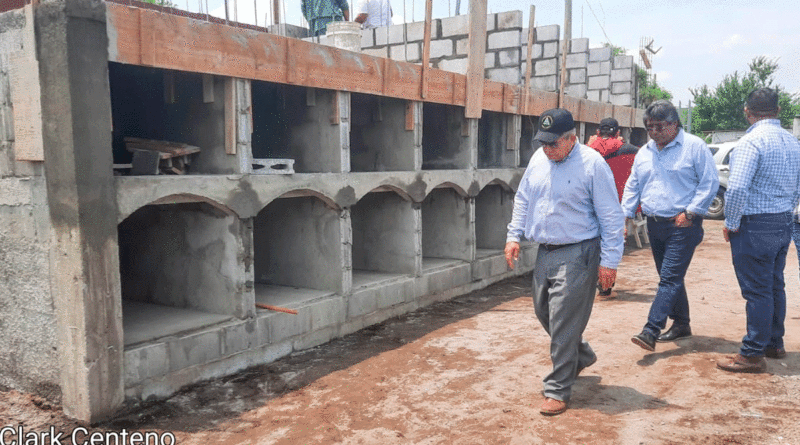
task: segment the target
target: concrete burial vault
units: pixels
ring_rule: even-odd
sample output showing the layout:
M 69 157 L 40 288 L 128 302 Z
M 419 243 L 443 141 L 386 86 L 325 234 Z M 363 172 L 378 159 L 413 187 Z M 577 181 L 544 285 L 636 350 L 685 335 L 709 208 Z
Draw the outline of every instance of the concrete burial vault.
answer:
M 502 254 L 516 186 L 532 153 L 531 138 L 537 114 L 556 105 L 557 94 L 484 80 L 481 119 L 465 118 L 466 76 L 376 57 L 271 34 L 255 27 L 231 26 L 188 13 L 92 0 L 44 1 L 0 14 L 0 336 L 0 385 L 40 394 L 62 403 L 67 414 L 90 422 L 107 418 L 127 399 L 169 396 L 184 385 L 227 374 L 321 344 L 386 319 L 532 269 L 536 249 L 527 243 L 517 269 L 509 272 Z M 566 97 L 564 106 L 574 111 L 582 136 L 611 114 L 630 132 L 640 119 L 638 110 Z M 261 304 L 296 310 L 297 315 L 256 307 Z M 420 87 L 424 74 L 428 86 L 424 99 Z

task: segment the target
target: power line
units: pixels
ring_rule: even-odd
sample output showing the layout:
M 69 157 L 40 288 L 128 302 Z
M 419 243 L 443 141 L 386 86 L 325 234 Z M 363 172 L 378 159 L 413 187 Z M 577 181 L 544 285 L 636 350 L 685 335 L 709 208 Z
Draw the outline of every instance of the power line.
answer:
M 589 8 L 599 25 L 606 38 L 608 43 L 611 44 L 611 41 L 606 32 L 604 28 L 600 22 L 591 5 L 588 1 L 589 0 L 585 0 L 585 2 L 589 7 Z

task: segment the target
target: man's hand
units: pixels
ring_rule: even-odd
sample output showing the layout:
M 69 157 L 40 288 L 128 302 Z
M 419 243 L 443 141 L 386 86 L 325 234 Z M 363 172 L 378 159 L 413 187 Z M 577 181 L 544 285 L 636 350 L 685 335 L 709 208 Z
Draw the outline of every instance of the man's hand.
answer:
M 686 216 L 684 212 L 680 212 L 675 218 L 675 226 L 678 227 L 689 227 L 692 225 L 692 221 L 686 218 Z
M 598 279 L 599 283 L 603 289 L 610 289 L 614 285 L 616 277 L 616 269 L 613 269 L 602 266 L 599 266 L 598 271 Z
M 732 233 L 736 233 L 739 231 L 728 231 L 730 230 L 726 227 L 723 227 L 723 235 L 724 239 L 726 242 L 730 242 L 730 234 Z
M 510 269 L 514 270 L 514 261 L 518 260 L 520 250 L 520 246 L 518 242 L 511 241 L 506 243 L 504 251 L 505 255 L 505 258 Z

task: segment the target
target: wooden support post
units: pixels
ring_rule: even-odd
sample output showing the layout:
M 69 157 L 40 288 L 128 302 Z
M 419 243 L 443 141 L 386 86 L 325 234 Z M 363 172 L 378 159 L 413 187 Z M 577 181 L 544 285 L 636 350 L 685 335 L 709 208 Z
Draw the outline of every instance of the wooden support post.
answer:
M 236 78 L 225 78 L 224 105 L 224 110 L 225 148 L 226 154 L 235 155 L 237 151 L 237 133 L 238 111 L 237 103 L 236 82 Z
M 415 101 L 406 101 L 405 125 L 405 131 L 413 131 L 415 128 Z
M 566 65 L 567 55 L 569 54 L 571 43 L 572 6 L 572 0 L 565 0 L 565 14 L 564 37 L 562 48 L 562 60 L 560 74 L 561 72 L 561 79 L 559 91 L 559 97 L 558 106 L 563 108 L 564 104 L 564 97 L 567 80 Z
M 522 103 L 520 109 L 520 114 L 527 114 L 527 103 L 529 99 L 531 86 L 530 82 L 532 70 L 532 58 L 533 46 L 535 42 L 535 6 L 531 5 L 530 9 L 529 28 L 527 44 L 526 65 L 526 69 L 524 85 L 524 91 L 522 97 Z
M 276 24 L 274 25 L 280 24 L 280 0 L 274 0 L 272 1 L 273 11 L 273 24 Z
M 486 22 L 487 0 L 470 0 L 470 22 L 468 45 L 468 65 L 466 77 L 466 101 L 465 118 L 480 118 L 482 113 L 486 38 Z
M 427 95 L 428 77 L 430 54 L 431 27 L 432 17 L 432 0 L 426 0 L 426 13 L 424 33 L 422 62 L 421 83 L 421 90 L 420 94 L 421 98 L 425 99 Z
M 330 121 L 331 125 L 339 125 L 341 122 L 340 106 L 341 94 L 343 94 L 339 91 L 333 91 L 332 107 Z

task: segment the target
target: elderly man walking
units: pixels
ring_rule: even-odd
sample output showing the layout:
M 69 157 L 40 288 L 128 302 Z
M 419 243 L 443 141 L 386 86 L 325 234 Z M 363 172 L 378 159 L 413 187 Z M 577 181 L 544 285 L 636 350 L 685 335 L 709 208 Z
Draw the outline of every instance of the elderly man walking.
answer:
M 645 111 L 644 122 L 651 139 L 637 154 L 623 194 L 622 207 L 627 218 L 633 218 L 639 204 L 647 218 L 647 229 L 655 264 L 659 275 L 659 284 L 645 325 L 641 333 L 631 338 L 633 343 L 649 351 L 654 351 L 656 341 L 671 341 L 691 335 L 688 299 L 684 279 L 696 247 L 703 240 L 702 220 L 719 188 L 718 173 L 710 151 L 701 139 L 683 131 L 676 108 L 670 102 L 661 100 L 654 102 Z M 673 326 L 661 336 L 668 318 L 673 318 Z
M 724 238 L 731 243 L 732 260 L 742 295 L 746 301 L 747 331 L 738 354 L 718 363 L 719 368 L 732 372 L 762 372 L 766 370 L 765 356 L 771 358 L 782 358 L 786 354 L 783 341 L 786 306 L 784 271 L 788 249 L 792 236 L 793 211 L 800 200 L 800 142 L 780 126 L 777 92 L 767 87 L 752 92 L 748 97 L 744 110 L 747 121 L 751 124 L 745 136 L 741 138 L 731 156 L 731 174 L 726 195 Z
M 582 370 L 596 362 L 597 357 L 582 335 L 588 323 L 594 300 L 594 290 L 598 280 L 606 288 L 610 288 L 616 278 L 616 269 L 622 257 L 624 221 L 610 168 L 595 150 L 577 143 L 573 117 L 566 109 L 551 109 L 541 115 L 534 140 L 542 142 L 542 149 L 534 153 L 522 178 L 515 196 L 513 214 L 508 229 L 505 257 L 512 270 L 520 249 L 519 242 L 522 237 L 540 243 L 533 278 L 533 299 L 535 312 L 539 321 L 551 338 L 550 351 L 553 369 L 544 379 L 545 400 L 539 411 L 545 415 L 556 415 L 565 412 L 575 378 Z

